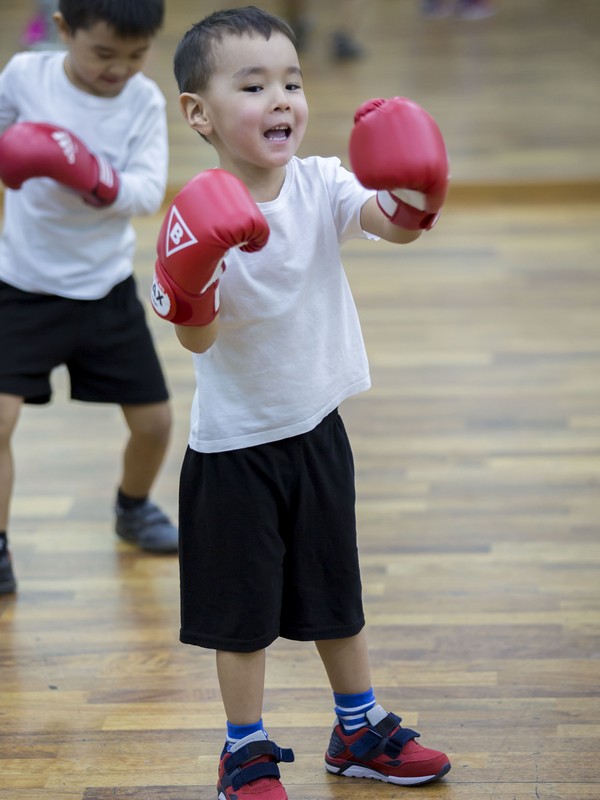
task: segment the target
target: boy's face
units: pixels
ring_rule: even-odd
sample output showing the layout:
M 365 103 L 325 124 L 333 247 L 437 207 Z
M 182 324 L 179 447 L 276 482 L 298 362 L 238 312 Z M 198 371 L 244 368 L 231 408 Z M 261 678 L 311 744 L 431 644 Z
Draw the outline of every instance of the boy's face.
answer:
M 302 142 L 308 119 L 308 111 L 296 49 L 284 34 L 274 33 L 269 40 L 256 36 L 227 36 L 215 46 L 214 56 L 217 67 L 210 80 L 207 89 L 199 95 L 199 113 L 196 125 L 190 115 L 186 115 L 192 127 L 207 136 L 219 154 L 221 166 L 234 172 L 252 167 L 271 169 L 284 166 L 296 152 Z
M 62 38 L 66 45 L 68 52 L 65 62 L 65 70 L 70 81 L 81 90 L 100 97 L 115 97 L 120 93 L 129 79 L 142 69 L 151 43 L 151 37 L 146 35 L 138 37 L 126 38 L 118 37 L 113 28 L 100 20 L 87 29 L 78 29 L 72 34 L 59 13 L 55 18 Z

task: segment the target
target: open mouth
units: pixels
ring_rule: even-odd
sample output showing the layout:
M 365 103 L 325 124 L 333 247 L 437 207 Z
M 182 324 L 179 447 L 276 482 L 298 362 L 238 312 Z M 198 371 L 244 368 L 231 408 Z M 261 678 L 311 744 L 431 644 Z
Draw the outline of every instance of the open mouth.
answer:
M 277 126 L 269 129 L 264 133 L 264 137 L 270 141 L 277 142 L 282 142 L 287 140 L 291 134 L 291 128 L 285 124 L 281 126 Z

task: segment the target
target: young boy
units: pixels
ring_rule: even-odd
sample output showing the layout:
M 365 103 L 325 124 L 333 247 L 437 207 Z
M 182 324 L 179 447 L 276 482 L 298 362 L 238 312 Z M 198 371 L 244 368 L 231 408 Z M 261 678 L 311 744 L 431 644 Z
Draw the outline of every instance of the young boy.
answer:
M 448 163 L 440 130 L 424 110 L 404 98 L 370 101 L 358 110 L 350 146 L 351 161 L 364 186 L 334 158 L 296 158 L 309 117 L 293 35 L 287 23 L 252 6 L 214 13 L 189 29 L 174 57 L 182 111 L 189 125 L 216 148 L 220 168 L 203 172 L 184 187 L 173 203 L 160 230 L 152 303 L 158 314 L 173 322 L 181 344 L 194 353 L 197 387 L 193 402 L 191 431 L 180 480 L 181 641 L 216 650 L 218 676 L 227 720 L 226 741 L 218 767 L 219 800 L 242 800 L 259 794 L 265 800 L 286 800 L 277 762 L 293 760 L 293 754 L 269 741 L 262 722 L 266 648 L 278 637 L 315 642 L 333 690 L 337 719 L 325 757 L 326 770 L 337 775 L 373 778 L 402 785 L 420 784 L 440 778 L 451 768 L 447 755 L 418 745 L 415 732 L 400 726 L 400 718 L 377 705 L 372 687 L 364 626 L 354 510 L 355 492 L 352 453 L 337 407 L 344 399 L 369 387 L 368 366 L 356 311 L 340 260 L 340 243 L 354 236 L 408 244 L 433 225 L 447 191 Z
M 134 4 L 115 0 L 60 0 L 55 20 L 67 51 L 17 53 L 0 74 L 0 177 L 5 185 L 4 231 L 0 242 L 0 339 L 4 345 L 0 369 L 0 594 L 15 591 L 16 583 L 8 551 L 6 531 L 14 479 L 11 440 L 23 403 L 48 403 L 51 397 L 50 372 L 63 363 L 69 371 L 73 400 L 120 404 L 130 433 L 116 503 L 116 532 L 121 539 L 153 552 L 173 552 L 177 550 L 178 530 L 148 496 L 165 455 L 171 431 L 171 415 L 167 388 L 136 290 L 132 262 L 135 244 L 131 215 L 156 213 L 164 197 L 168 158 L 165 101 L 156 84 L 140 73 L 153 38 L 163 21 L 163 0 L 140 0 Z

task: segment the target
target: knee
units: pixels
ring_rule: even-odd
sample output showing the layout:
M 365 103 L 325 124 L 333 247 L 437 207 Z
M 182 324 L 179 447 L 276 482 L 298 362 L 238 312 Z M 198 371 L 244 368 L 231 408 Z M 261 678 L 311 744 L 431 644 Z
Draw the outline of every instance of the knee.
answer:
M 0 447 L 5 448 L 9 446 L 18 418 L 22 402 L 20 398 L 9 396 L 0 396 Z
M 138 407 L 134 410 L 124 410 L 132 436 L 144 440 L 148 445 L 163 446 L 168 442 L 172 429 L 172 413 L 169 403 L 164 403 Z

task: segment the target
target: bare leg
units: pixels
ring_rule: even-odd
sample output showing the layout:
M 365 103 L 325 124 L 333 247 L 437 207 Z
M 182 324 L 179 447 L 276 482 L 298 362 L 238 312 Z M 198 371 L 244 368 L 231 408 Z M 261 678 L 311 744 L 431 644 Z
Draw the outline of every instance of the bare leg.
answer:
M 295 34 L 298 52 L 304 51 L 307 46 L 313 24 L 309 10 L 309 4 L 308 0 L 284 0 L 283 5 L 282 16 L 289 22 Z
M 350 60 L 359 58 L 364 55 L 364 49 L 360 41 L 360 30 L 363 8 L 363 0 L 339 0 L 330 7 L 335 14 L 335 21 L 331 24 L 333 55 L 337 60 Z
M 162 403 L 124 406 L 122 408 L 130 433 L 123 457 L 123 472 L 120 484 L 121 490 L 127 495 L 134 498 L 146 497 L 150 492 L 165 457 L 170 438 L 172 422 L 170 406 L 166 401 Z
M 14 464 L 11 443 L 13 433 L 15 429 L 23 402 L 23 398 L 11 395 L 0 394 L 0 530 L 6 531 L 8 526 L 10 504 L 14 483 Z
M 339 0 L 334 4 L 337 17 L 337 28 L 345 31 L 350 35 L 356 35 L 357 30 L 362 22 L 364 10 L 364 4 L 363 0 Z
M 371 676 L 366 635 L 364 629 L 354 637 L 340 639 L 316 641 L 317 649 L 324 665 L 333 691 L 343 694 L 353 694 L 366 692 L 371 686 Z
M 224 651 L 216 651 L 217 672 L 226 716 L 228 721 L 236 725 L 247 725 L 257 722 L 262 716 L 264 689 L 266 654 L 265 649 L 249 653 L 240 653 Z

